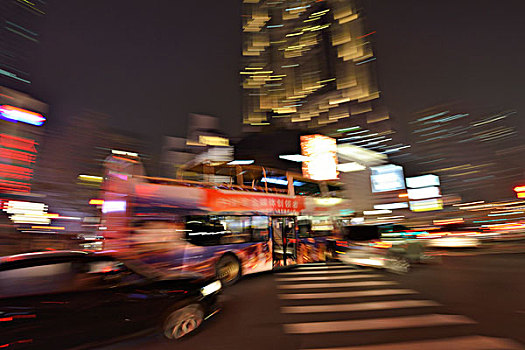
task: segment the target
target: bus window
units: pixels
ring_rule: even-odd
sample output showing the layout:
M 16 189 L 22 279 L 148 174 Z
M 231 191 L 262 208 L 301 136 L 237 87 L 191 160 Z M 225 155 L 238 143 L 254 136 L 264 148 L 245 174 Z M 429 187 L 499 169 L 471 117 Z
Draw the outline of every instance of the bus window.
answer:
M 196 245 L 202 245 L 206 246 L 227 244 L 244 243 L 248 242 L 252 239 L 251 220 L 250 216 L 218 216 L 212 215 L 210 216 L 191 216 L 187 217 L 186 226 L 187 233 L 186 237 L 189 242 Z
M 186 239 L 192 244 L 204 246 L 217 245 L 221 244 L 221 237 L 225 235 L 226 233 L 225 229 L 215 217 L 205 216 L 191 216 L 186 218 Z
M 331 235 L 334 229 L 334 227 L 330 217 L 328 216 L 320 216 L 318 217 L 312 217 L 312 236 L 314 237 L 318 237 L 327 236 Z
M 252 237 L 251 241 L 256 242 L 267 241 L 269 237 L 269 231 L 268 229 L 269 225 L 268 216 L 252 216 L 251 219 Z
M 225 235 L 221 237 L 221 244 L 245 243 L 250 241 L 251 237 L 250 226 L 250 216 L 226 216 L 222 217 L 220 221 L 223 225 L 225 229 Z
M 308 217 L 298 217 L 298 234 L 299 238 L 309 238 L 311 235 L 312 222 L 311 221 Z

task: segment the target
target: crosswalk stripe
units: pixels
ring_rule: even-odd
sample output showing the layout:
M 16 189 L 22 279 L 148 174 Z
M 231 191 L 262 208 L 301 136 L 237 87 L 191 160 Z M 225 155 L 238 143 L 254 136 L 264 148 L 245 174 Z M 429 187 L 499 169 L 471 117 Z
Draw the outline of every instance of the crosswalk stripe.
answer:
M 350 282 L 328 283 L 311 283 L 309 284 L 305 283 L 285 285 L 278 285 L 277 288 L 280 289 L 309 289 L 328 288 L 351 287 L 381 286 L 388 285 L 395 285 L 399 283 L 392 281 L 360 281 L 358 282 Z
M 305 275 L 316 275 L 341 274 L 345 274 L 347 273 L 354 274 L 373 271 L 370 269 L 362 269 L 346 268 L 348 269 L 328 270 L 315 270 L 307 271 L 309 270 L 303 271 L 294 271 L 281 273 L 277 273 L 274 275 L 278 276 L 282 276 Z
M 440 304 L 431 300 L 400 300 L 396 301 L 391 301 L 369 302 L 349 304 L 339 304 L 317 305 L 295 306 L 289 306 L 281 307 L 281 313 L 311 313 L 334 312 L 365 311 L 376 310 L 409 308 L 435 306 L 439 306 Z
M 313 349 L 302 349 L 305 350 L 422 350 L 420 349 L 429 350 L 457 349 L 462 350 L 521 350 L 525 349 L 521 345 L 514 341 L 509 339 L 481 336 L 467 336 L 463 337 L 458 337 L 430 340 L 404 342 L 383 344 L 333 348 Z
M 285 324 L 283 325 L 285 332 L 291 334 L 327 333 L 332 332 L 359 331 L 364 330 L 378 330 L 407 328 L 424 327 L 448 325 L 471 324 L 477 323 L 475 321 L 464 316 L 458 315 L 429 314 L 425 315 L 398 317 L 380 318 L 360 320 L 333 321 Z
M 277 278 L 276 281 L 317 281 L 338 280 L 355 279 L 374 278 L 381 277 L 381 275 L 375 274 L 356 274 L 352 275 L 344 276 L 337 275 L 339 276 L 327 276 L 305 277 L 295 277 Z
M 296 299 L 318 299 L 341 298 L 363 297 L 372 296 L 399 295 L 410 294 L 416 294 L 419 292 L 409 289 L 380 289 L 376 290 L 353 291 L 349 292 L 332 292 L 312 293 L 290 294 L 278 294 L 279 299 Z

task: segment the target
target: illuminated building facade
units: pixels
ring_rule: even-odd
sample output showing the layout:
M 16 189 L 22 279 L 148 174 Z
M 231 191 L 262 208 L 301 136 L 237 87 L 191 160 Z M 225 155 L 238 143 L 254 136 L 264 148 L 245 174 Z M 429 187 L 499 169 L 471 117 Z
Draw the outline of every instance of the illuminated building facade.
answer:
M 39 40 L 39 28 L 45 13 L 46 2 L 42 0 L 29 1 L 9 0 L 4 0 L 0 2 L 0 17 L 1 21 L 0 32 L 0 86 L 3 86 L 23 91 L 27 91 L 31 85 L 30 62 L 35 59 L 37 52 L 37 47 Z
M 392 126 L 388 112 L 382 105 L 374 67 L 376 58 L 372 48 L 375 31 L 367 27 L 363 9 L 359 0 L 279 0 L 268 0 L 252 1 L 243 2 L 243 65 L 240 73 L 243 91 L 243 122 L 246 130 L 257 131 L 268 129 L 293 129 L 312 134 L 318 133 L 337 138 L 339 143 L 349 142 L 381 152 L 385 151 L 396 152 L 402 144 L 394 140 Z
M 68 118 L 68 124 L 63 127 L 47 131 L 41 149 L 41 155 L 36 171 L 37 176 L 34 182 L 34 190 L 39 194 L 45 196 L 45 200 L 52 211 L 71 216 L 93 216 L 97 213 L 96 208 L 88 204 L 90 199 L 99 196 L 100 182 L 87 181 L 91 178 L 101 177 L 104 173 L 103 160 L 114 150 L 141 153 L 141 158 L 145 143 L 140 136 L 118 130 L 111 129 L 108 124 L 110 116 L 92 111 L 83 111 Z
M 523 174 L 519 154 L 523 152 L 524 148 L 518 137 L 517 130 L 517 112 L 512 110 L 490 113 L 480 112 L 473 108 L 452 104 L 445 106 L 437 106 L 418 112 L 409 124 L 412 138 L 412 156 L 411 167 L 415 169 L 420 173 L 432 173 L 440 176 L 444 194 L 459 194 L 467 199 L 481 199 L 500 199 L 512 196 L 512 186 Z
M 230 145 L 230 139 L 225 133 L 220 130 L 219 118 L 214 116 L 190 113 L 188 120 L 188 127 L 186 137 L 181 137 L 165 136 L 161 154 L 161 171 L 163 176 L 174 178 L 181 167 L 191 162 L 196 163 L 217 162 L 221 162 L 233 160 L 233 146 Z

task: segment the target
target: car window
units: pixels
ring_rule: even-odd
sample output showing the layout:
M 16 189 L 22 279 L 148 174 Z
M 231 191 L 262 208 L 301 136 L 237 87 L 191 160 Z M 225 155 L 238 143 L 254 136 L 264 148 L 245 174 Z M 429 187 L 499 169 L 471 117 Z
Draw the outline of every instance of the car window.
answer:
M 32 266 L 26 266 L 0 271 L 0 293 L 1 297 L 53 293 L 69 289 L 73 280 L 74 274 L 71 262 L 62 262 Z
M 120 284 L 127 284 L 144 278 L 131 271 L 122 262 L 108 258 L 81 258 L 72 258 L 70 259 L 53 259 L 45 260 L 41 259 L 34 261 L 32 265 L 28 262 L 13 265 L 0 271 L 0 297 L 10 297 L 68 292 L 84 290 L 106 288 Z
M 74 265 L 74 269 L 75 271 L 73 279 L 72 290 L 78 290 L 95 289 L 111 287 L 122 284 L 126 284 L 143 279 L 143 277 L 128 269 L 126 265 L 119 261 L 111 259 L 104 259 L 100 260 L 92 260 L 80 262 Z

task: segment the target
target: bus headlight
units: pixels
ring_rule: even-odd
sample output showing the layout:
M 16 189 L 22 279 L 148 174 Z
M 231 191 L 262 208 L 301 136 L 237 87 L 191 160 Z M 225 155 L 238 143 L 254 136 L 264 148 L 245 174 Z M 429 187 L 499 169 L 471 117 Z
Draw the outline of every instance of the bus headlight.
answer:
M 201 294 L 204 296 L 206 296 L 216 292 L 220 290 L 221 288 L 221 282 L 218 280 L 217 280 L 201 288 Z

